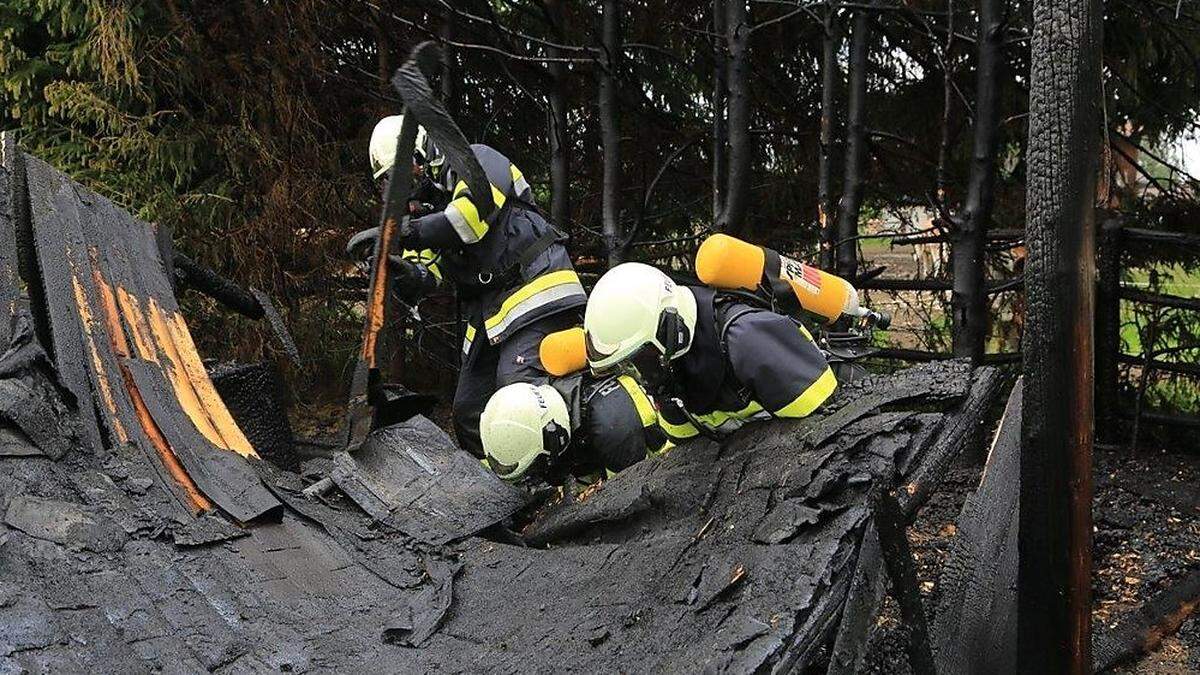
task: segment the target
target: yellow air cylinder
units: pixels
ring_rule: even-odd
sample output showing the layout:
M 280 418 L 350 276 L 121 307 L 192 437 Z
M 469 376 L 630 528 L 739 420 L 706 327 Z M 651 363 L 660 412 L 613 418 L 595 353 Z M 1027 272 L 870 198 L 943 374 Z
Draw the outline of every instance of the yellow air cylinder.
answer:
M 802 310 L 823 318 L 830 323 L 845 315 L 856 317 L 862 316 L 866 310 L 860 308 L 857 290 L 846 280 L 780 254 L 770 249 L 746 242 L 725 234 L 713 234 L 702 243 L 696 255 L 696 273 L 700 280 L 707 285 L 716 288 L 756 292 L 765 287 L 772 291 L 778 301 L 785 301 L 789 291 Z
M 580 326 L 545 335 L 539 347 L 539 355 L 543 368 L 552 376 L 560 377 L 583 370 L 586 366 L 586 355 L 584 331 Z

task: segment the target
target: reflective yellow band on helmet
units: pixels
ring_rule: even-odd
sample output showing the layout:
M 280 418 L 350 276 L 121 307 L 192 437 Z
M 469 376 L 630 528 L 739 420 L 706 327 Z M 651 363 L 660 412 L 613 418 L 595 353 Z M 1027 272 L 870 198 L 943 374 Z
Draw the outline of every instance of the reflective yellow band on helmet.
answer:
M 787 417 L 796 418 L 808 416 L 831 395 L 837 386 L 837 382 L 832 370 L 827 367 L 822 375 L 793 401 L 783 408 L 773 414 L 777 417 Z
M 462 348 L 462 352 L 464 356 L 469 353 L 470 347 L 475 338 L 477 331 L 473 325 L 468 324 L 465 331 Z
M 633 378 L 627 375 L 622 375 L 617 378 L 619 382 L 626 391 L 633 402 L 638 413 L 643 427 L 650 427 L 656 424 L 657 418 L 657 414 L 653 405 L 645 393 Z
M 694 437 L 700 433 L 694 425 L 689 422 L 685 422 L 681 424 L 673 424 L 664 417 L 660 415 L 658 419 L 659 426 L 672 438 L 680 440 Z
M 574 295 L 583 295 L 584 291 L 576 271 L 567 269 L 548 273 L 538 277 L 516 291 L 503 301 L 499 310 L 485 321 L 485 328 L 488 336 L 493 338 L 502 333 L 516 321 L 528 313 L 555 301 Z

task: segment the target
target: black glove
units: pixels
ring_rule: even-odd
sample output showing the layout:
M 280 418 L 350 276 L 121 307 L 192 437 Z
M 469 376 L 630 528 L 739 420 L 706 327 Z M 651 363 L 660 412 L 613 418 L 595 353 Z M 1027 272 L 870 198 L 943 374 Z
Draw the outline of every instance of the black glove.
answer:
M 346 253 L 352 259 L 358 261 L 367 260 L 373 255 L 379 235 L 380 227 L 374 227 L 359 232 L 352 236 L 346 247 Z M 397 237 L 399 247 L 403 249 L 410 248 L 417 248 L 417 229 L 415 225 L 415 219 L 410 218 L 402 222 Z
M 346 247 L 346 253 L 352 259 L 358 261 L 369 259 L 373 254 L 379 234 L 379 227 L 374 227 L 359 232 L 352 236 Z
M 411 218 L 419 218 L 423 216 L 428 215 L 438 210 L 433 204 L 415 200 L 409 201 L 409 213 Z
M 393 255 L 389 259 L 389 269 L 391 273 L 393 290 L 399 298 L 407 304 L 412 305 L 416 303 L 435 289 L 438 284 L 438 280 L 427 266 Z

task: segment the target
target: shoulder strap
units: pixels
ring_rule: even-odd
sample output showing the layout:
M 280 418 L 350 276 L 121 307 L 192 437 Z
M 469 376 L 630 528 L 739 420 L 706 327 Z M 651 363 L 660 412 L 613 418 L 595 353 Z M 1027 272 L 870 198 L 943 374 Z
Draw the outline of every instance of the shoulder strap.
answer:
M 560 231 L 547 221 L 548 228 L 528 247 L 517 257 L 517 265 L 518 269 L 524 269 L 530 265 L 553 245 L 566 237 Z

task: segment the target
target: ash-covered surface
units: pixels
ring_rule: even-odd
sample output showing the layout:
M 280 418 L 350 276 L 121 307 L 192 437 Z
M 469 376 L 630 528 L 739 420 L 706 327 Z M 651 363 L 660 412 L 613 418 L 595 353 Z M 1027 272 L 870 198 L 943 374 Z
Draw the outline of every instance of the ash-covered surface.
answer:
M 1200 455 L 1143 450 L 1131 457 L 1127 450 L 1097 450 L 1094 455 L 1095 473 L 1093 581 L 1093 636 L 1098 643 L 1118 622 L 1157 593 L 1172 586 L 1200 568 L 1200 503 L 1190 497 L 1200 483 Z M 978 487 L 982 466 L 954 468 L 946 477 L 941 490 L 931 500 L 907 533 L 918 565 L 925 606 L 931 623 L 936 621 L 936 608 L 942 597 L 940 578 L 947 557 L 958 535 L 957 522 L 963 503 Z M 1159 649 L 1112 670 L 1117 673 L 1200 673 L 1200 617 L 1192 614 L 1174 635 L 1166 637 Z M 871 672 L 890 675 L 910 673 L 904 650 L 905 631 L 890 599 L 871 642 Z
M 1143 451 L 1131 457 L 1127 451 L 1096 452 L 1094 519 L 1096 528 L 1093 585 L 1095 631 L 1098 635 L 1150 597 L 1176 583 L 1200 567 L 1200 502 L 1195 498 L 1200 479 L 1200 457 L 1189 454 Z M 1174 636 L 1167 637 L 1157 651 L 1116 669 L 1112 672 L 1137 673 L 1200 672 L 1200 618 L 1193 614 Z
M 284 505 L 274 520 L 238 528 L 217 515 L 194 520 L 177 516 L 143 454 L 120 447 L 106 454 L 76 449 L 57 463 L 42 457 L 0 458 L 0 564 L 6 571 L 0 593 L 0 668 L 41 670 L 182 668 L 315 670 L 371 665 L 392 671 L 466 670 L 543 671 L 563 668 L 752 670 L 758 667 L 818 664 L 838 624 L 846 587 L 868 519 L 867 494 L 875 481 L 898 485 L 914 439 L 929 439 L 944 421 L 922 398 L 933 387 L 946 391 L 941 404 L 952 411 L 969 389 L 962 367 L 939 363 L 924 369 L 926 383 L 882 413 L 862 402 L 863 388 L 848 390 L 830 409 L 866 408 L 859 413 L 755 426 L 719 445 L 708 440 L 681 446 L 662 459 L 649 460 L 613 478 L 582 503 L 551 511 L 560 524 L 577 515 L 584 523 L 562 529 L 550 549 L 522 548 L 473 537 L 440 546 L 425 545 L 370 517 L 339 496 L 332 504 L 307 502 L 297 496 L 305 481 L 295 474 L 260 464 L 260 475 Z

